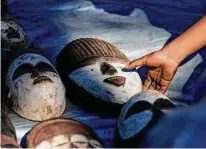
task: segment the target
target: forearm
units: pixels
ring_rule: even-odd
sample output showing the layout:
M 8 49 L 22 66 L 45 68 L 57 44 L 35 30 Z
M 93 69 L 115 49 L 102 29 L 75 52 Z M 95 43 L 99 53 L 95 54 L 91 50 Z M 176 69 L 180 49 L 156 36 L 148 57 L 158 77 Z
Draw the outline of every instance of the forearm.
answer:
M 167 56 L 176 61 L 179 63 L 186 58 L 186 57 L 195 52 L 206 45 L 206 15 L 195 24 L 182 34 L 174 40 L 165 46 L 162 50 Z

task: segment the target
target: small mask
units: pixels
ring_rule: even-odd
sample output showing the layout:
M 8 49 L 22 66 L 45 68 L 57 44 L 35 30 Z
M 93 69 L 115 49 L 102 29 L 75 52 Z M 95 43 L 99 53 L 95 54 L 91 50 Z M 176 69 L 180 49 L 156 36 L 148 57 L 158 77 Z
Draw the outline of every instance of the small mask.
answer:
M 9 96 L 12 105 L 12 109 L 21 116 L 27 119 L 31 120 L 40 121 L 51 118 L 55 117 L 59 117 L 63 112 L 65 108 L 65 104 L 66 100 L 65 95 L 65 89 L 57 72 L 50 62 L 47 59 L 40 55 L 32 53 L 27 53 L 29 54 L 24 54 L 18 57 L 10 64 L 6 77 L 6 83 L 10 91 Z
M 15 50 L 22 49 L 26 47 L 27 47 L 28 43 L 26 36 L 22 28 L 7 14 L 2 14 L 1 27 L 1 40 L 2 46 L 4 49 L 5 50 Z
M 61 76 L 65 77 L 66 76 L 89 93 L 105 102 L 111 103 L 122 104 L 126 102 L 130 98 L 134 95 L 138 93 L 142 90 L 142 83 L 139 74 L 134 70 L 126 72 L 123 69 L 129 61 L 129 60 L 121 51 L 111 44 L 102 40 L 95 39 L 89 38 L 78 39 L 73 41 L 66 46 L 60 53 L 57 58 L 57 67 L 59 71 Z M 62 67 L 63 64 L 68 67 Z
M 27 147 L 30 148 L 103 148 L 103 146 L 100 142 L 100 140 L 93 130 L 92 130 L 88 127 L 80 122 L 69 119 L 57 118 L 59 119 L 54 119 L 42 122 L 38 124 L 30 131 L 28 136 L 27 139 Z
M 134 148 L 138 147 L 139 141 L 141 141 L 141 134 L 144 133 L 146 134 L 148 130 L 148 124 L 154 123 L 153 124 L 154 126 L 156 121 L 153 119 L 159 119 L 157 118 L 164 114 L 162 113 L 168 111 L 168 109 L 174 108 L 179 105 L 171 100 L 163 94 L 157 91 L 153 90 L 147 90 L 149 91 L 144 91 L 132 97 L 124 106 L 121 111 L 121 113 L 117 123 L 116 143 L 115 147 L 130 147 Z

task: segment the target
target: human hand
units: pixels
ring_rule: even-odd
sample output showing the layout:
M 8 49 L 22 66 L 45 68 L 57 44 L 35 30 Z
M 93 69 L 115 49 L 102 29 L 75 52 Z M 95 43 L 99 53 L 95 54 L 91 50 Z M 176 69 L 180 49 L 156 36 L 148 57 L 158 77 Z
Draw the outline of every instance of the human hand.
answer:
M 167 89 L 176 72 L 179 65 L 179 62 L 176 61 L 166 55 L 163 50 L 158 50 L 160 51 L 156 51 L 149 54 L 140 58 L 130 62 L 125 68 L 126 69 L 132 69 L 139 66 L 148 66 L 149 69 L 148 72 L 146 79 L 144 83 L 143 90 L 156 90 L 161 92 L 164 93 Z

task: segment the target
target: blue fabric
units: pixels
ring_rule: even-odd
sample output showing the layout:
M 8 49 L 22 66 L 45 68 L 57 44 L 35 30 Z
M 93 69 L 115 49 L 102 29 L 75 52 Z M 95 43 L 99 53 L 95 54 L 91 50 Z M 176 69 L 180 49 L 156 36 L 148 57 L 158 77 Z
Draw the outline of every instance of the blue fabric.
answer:
M 135 8 L 140 8 L 145 11 L 149 19 L 150 23 L 154 25 L 155 26 L 166 29 L 166 30 L 172 34 L 168 42 L 172 41 L 174 39 L 179 36 L 179 35 L 190 27 L 206 14 L 206 0 L 131 0 L 127 1 L 123 0 L 107 0 L 106 4 L 104 0 L 92 0 L 92 1 L 96 6 L 98 8 L 102 8 L 107 11 L 111 13 L 114 13 L 122 15 L 129 15 L 134 9 Z M 204 60 L 206 60 L 206 47 L 205 47 L 201 49 L 200 53 Z M 197 54 L 195 53 L 183 61 L 183 64 L 192 58 Z
M 144 10 L 148 16 L 151 23 L 156 26 L 165 29 L 174 35 L 172 38 L 176 37 L 201 18 L 206 12 L 206 0 L 163 0 L 165 1 L 159 0 L 132 0 L 128 1 L 122 0 L 107 0 L 106 2 L 102 0 L 91 0 L 97 8 L 102 8 L 106 11 L 123 15 L 128 15 L 136 8 L 140 8 Z M 67 40 L 64 35 L 69 33 L 64 33 L 64 30 L 60 30 L 49 18 L 54 18 L 58 15 L 66 11 L 71 11 L 79 7 L 74 0 L 62 0 L 61 2 L 54 0 L 47 1 L 35 0 L 24 1 L 14 0 L 8 0 L 9 10 L 18 22 L 24 29 L 27 34 L 31 39 L 36 40 L 37 44 L 43 49 L 47 57 L 53 62 L 55 61 L 51 54 L 51 50 L 53 50 L 52 52 L 58 51 L 64 45 Z M 48 38 L 46 37 L 59 37 L 57 38 Z M 44 39 L 47 38 L 46 43 L 43 39 Z M 51 42 L 51 45 L 47 44 Z
M 92 0 L 94 3 L 98 8 L 102 8 L 107 11 L 113 13 L 115 13 L 123 15 L 128 15 L 132 12 L 134 8 L 139 8 L 143 9 L 146 13 L 151 23 L 156 26 L 166 29 L 172 34 L 177 33 L 181 33 L 201 18 L 206 12 L 206 1 L 204 0 L 131 0 L 127 1 L 123 0 L 107 0 L 106 4 L 104 0 Z
M 68 13 L 79 7 L 75 0 L 60 0 L 62 1 L 54 0 L 8 0 L 8 8 L 9 12 L 13 15 L 14 19 L 20 24 L 26 33 L 29 38 L 33 40 L 39 45 L 43 52 L 52 63 L 56 62 L 54 56 L 68 41 L 66 37 L 67 32 L 61 30 L 52 22 L 51 18 L 55 18 L 58 14 L 60 16 L 62 12 L 68 11 Z M 153 25 L 163 28 L 172 33 L 172 37 L 174 38 L 184 31 L 202 17 L 206 12 L 206 0 L 128 0 L 130 1 L 122 0 L 93 0 L 93 2 L 97 8 L 102 8 L 106 11 L 123 15 L 128 15 L 132 12 L 134 8 L 140 8 L 144 10 L 147 14 L 150 21 Z M 112 139 L 114 135 L 116 119 L 112 118 L 108 119 L 104 118 L 87 119 L 90 115 L 84 113 L 85 120 L 81 120 L 87 123 L 95 130 L 106 145 L 106 147 L 111 147 Z

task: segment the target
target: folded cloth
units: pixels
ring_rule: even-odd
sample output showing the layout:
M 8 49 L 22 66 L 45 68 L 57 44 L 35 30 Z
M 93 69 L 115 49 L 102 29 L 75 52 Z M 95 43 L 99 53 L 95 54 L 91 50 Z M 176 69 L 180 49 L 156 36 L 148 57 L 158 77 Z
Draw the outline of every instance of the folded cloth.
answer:
M 182 103 L 175 102 L 171 101 L 168 97 L 157 91 L 151 90 L 147 90 L 149 91 L 144 91 L 135 95 L 124 105 L 117 123 L 117 131 L 115 141 L 115 147 L 121 147 L 130 148 L 130 147 L 134 148 L 139 147 L 139 144 L 141 144 L 142 139 L 152 127 L 155 127 L 155 124 L 161 116 L 163 116 L 165 112 L 168 112 L 168 110 L 173 110 L 174 108 L 183 107 Z

